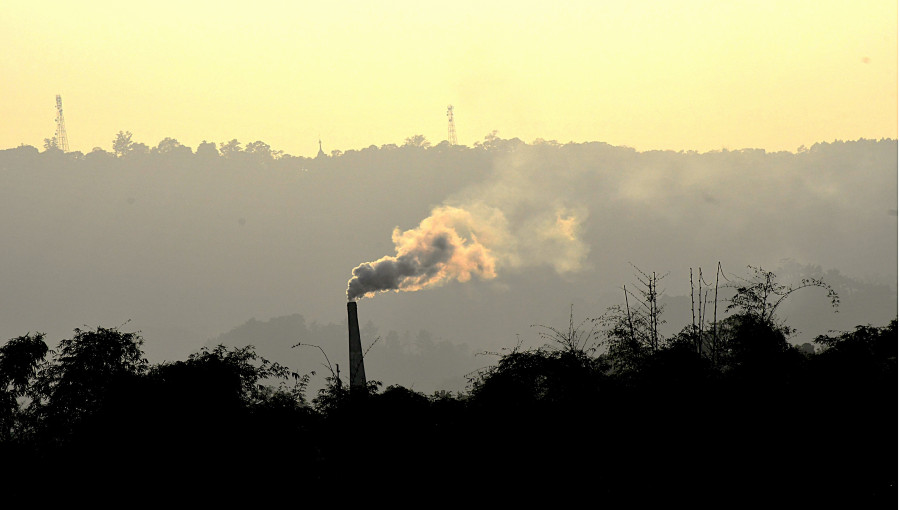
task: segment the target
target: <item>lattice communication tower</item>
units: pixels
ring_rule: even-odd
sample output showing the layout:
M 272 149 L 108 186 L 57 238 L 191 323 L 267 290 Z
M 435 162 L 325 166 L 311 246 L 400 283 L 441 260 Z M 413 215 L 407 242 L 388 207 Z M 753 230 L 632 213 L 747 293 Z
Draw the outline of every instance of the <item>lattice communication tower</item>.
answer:
M 64 152 L 68 152 L 69 150 L 63 112 L 61 96 L 56 94 L 56 98 L 57 118 L 56 116 L 57 130 L 56 134 L 57 142 L 57 147 Z
M 453 106 L 449 105 L 447 110 L 448 122 L 448 141 L 451 146 L 457 145 L 457 140 L 455 127 L 453 115 Z

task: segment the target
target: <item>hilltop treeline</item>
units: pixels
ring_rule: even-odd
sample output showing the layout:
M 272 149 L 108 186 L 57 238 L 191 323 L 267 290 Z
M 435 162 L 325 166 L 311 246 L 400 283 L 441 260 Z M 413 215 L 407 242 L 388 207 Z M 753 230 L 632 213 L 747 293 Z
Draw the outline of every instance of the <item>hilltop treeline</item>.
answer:
M 425 494 L 435 498 L 487 490 L 505 501 L 545 494 L 610 503 L 710 502 L 729 507 L 739 501 L 833 502 L 842 497 L 862 507 L 895 502 L 897 475 L 897 321 L 818 337 L 814 345 L 792 346 L 787 340 L 792 331 L 775 313 L 786 296 L 811 286 L 831 290 L 825 282 L 810 279 L 794 285 L 780 284 L 772 273 L 757 269 L 723 305 L 722 316 L 695 321 L 670 338 L 660 335 L 653 282 L 628 305 L 610 309 L 597 320 L 543 328 L 546 345 L 528 350 L 519 345 L 498 353 L 494 364 L 470 375 L 467 392 L 423 394 L 404 387 L 370 381 L 367 390 L 350 393 L 343 376 L 326 364 L 327 385 L 315 395 L 305 394 L 311 377 L 259 356 L 252 347 L 203 349 L 182 361 L 149 364 L 143 355 L 141 335 L 116 328 L 78 329 L 51 352 L 40 333 L 13 338 L 0 347 L 0 450 L 7 481 L 75 484 L 98 492 L 124 490 L 130 494 L 177 487 L 222 495 L 252 491 L 295 493 L 365 499 L 386 491 L 401 498 Z

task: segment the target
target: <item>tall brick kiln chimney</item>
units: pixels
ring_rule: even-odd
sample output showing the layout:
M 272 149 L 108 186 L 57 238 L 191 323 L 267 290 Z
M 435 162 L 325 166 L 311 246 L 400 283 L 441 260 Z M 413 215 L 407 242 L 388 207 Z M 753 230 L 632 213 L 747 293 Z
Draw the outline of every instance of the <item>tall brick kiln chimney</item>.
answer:
M 366 395 L 366 385 L 367 387 L 361 344 L 359 327 L 357 313 L 357 304 L 354 300 L 347 303 L 349 336 L 350 385 L 351 395 L 358 394 Z

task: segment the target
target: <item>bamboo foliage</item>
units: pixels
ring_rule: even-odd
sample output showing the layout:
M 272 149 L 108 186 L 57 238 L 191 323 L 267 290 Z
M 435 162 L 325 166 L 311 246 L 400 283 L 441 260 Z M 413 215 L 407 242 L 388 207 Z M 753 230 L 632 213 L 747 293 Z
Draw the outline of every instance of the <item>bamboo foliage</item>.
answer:
M 659 291 L 658 284 L 661 279 L 665 278 L 668 274 L 659 275 L 655 272 L 645 272 L 632 264 L 637 273 L 638 284 L 633 284 L 633 290 L 629 290 L 627 286 L 622 286 L 625 293 L 629 328 L 633 342 L 639 336 L 635 334 L 635 322 L 645 329 L 642 340 L 654 353 L 659 349 L 660 343 L 659 325 L 666 323 L 661 318 L 663 308 L 658 302 Z M 633 312 L 628 302 L 628 294 L 637 300 L 636 308 Z
M 696 280 L 692 267 L 689 271 L 691 291 L 691 312 L 692 316 L 691 337 L 698 354 L 708 356 L 716 365 L 719 361 L 720 348 L 718 334 L 718 324 L 719 278 L 722 271 L 721 262 L 718 262 L 714 284 L 709 282 L 704 279 L 702 267 L 698 267 Z M 711 302 L 713 316 L 711 322 L 708 317 L 708 306 Z M 713 298 L 710 302 L 709 295 L 712 290 Z

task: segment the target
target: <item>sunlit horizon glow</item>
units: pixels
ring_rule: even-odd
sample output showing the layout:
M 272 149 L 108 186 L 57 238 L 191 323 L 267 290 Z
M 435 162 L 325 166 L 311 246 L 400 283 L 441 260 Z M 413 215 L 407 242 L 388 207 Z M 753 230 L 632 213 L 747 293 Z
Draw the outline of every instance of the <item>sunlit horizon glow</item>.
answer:
M 203 141 L 261 141 L 295 156 L 315 156 L 320 138 L 326 152 L 402 143 L 406 137 L 422 133 L 433 145 L 447 138 L 446 105 L 453 104 L 458 142 L 470 146 L 495 129 L 500 137 L 582 142 L 598 141 L 645 150 L 705 150 L 755 148 L 792 151 L 819 141 L 897 138 L 897 2 L 633 2 L 614 4 L 582 1 L 559 6 L 511 2 L 434 4 L 400 1 L 382 5 L 358 2 L 287 4 L 263 0 L 252 5 L 162 0 L 153 4 L 21 2 L 5 6 L 0 17 L 0 41 L 7 50 L 0 58 L 5 79 L 0 82 L 0 150 L 24 144 L 39 147 L 55 132 L 55 95 L 62 95 L 70 150 L 88 152 L 95 146 L 109 151 L 118 130 L 132 131 L 135 140 L 152 147 L 169 136 L 194 149 Z

